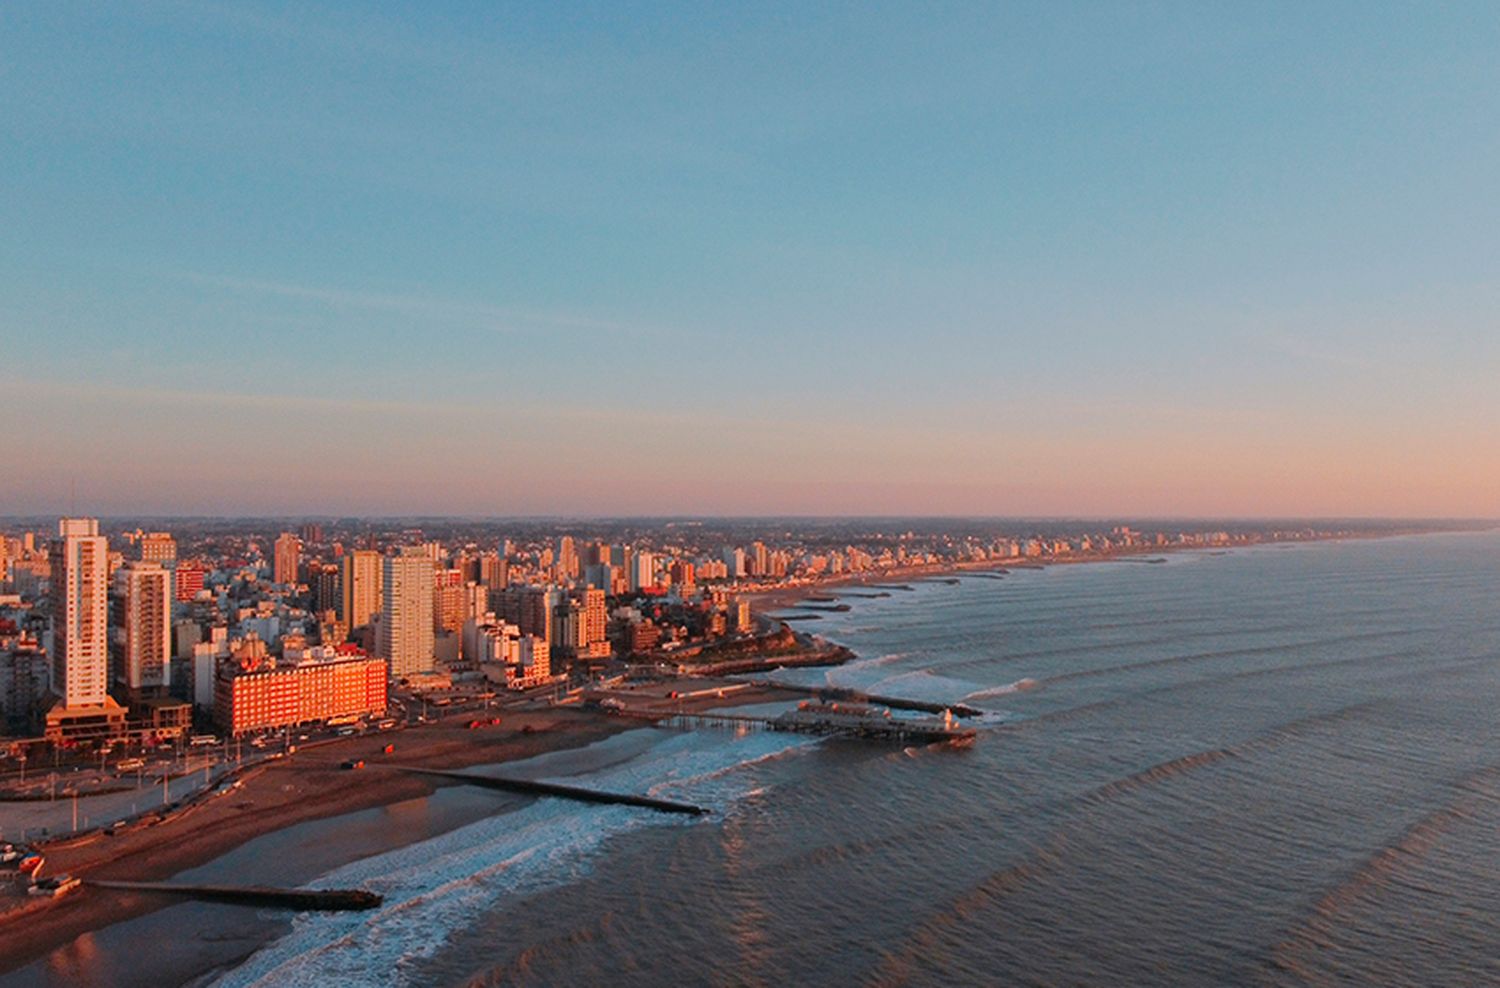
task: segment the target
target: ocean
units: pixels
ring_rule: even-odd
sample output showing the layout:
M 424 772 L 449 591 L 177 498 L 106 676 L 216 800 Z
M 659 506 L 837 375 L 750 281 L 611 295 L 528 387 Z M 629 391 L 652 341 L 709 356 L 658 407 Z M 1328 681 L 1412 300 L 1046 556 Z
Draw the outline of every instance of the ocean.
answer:
M 365 885 L 388 897 L 377 912 L 281 917 L 241 907 L 184 904 L 101 931 L 3 980 L 8 984 L 419 985 L 1494 985 L 1500 977 L 1500 535 L 1423 536 L 1169 554 L 1164 561 L 1085 564 L 914 584 L 799 626 L 850 646 L 860 658 L 844 667 L 782 672 L 789 683 L 827 683 L 985 708 L 978 742 L 968 750 L 902 748 L 761 732 L 639 730 L 521 765 L 532 777 L 579 782 L 709 805 L 716 813 L 702 820 L 464 789 L 264 837 L 194 874 L 266 881 L 312 865 L 321 886 Z

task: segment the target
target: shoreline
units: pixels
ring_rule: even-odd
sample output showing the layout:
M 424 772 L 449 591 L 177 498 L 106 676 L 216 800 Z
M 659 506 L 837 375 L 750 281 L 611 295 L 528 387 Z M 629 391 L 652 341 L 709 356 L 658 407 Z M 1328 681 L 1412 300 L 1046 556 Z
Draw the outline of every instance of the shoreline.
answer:
M 124 830 L 112 838 L 95 833 L 76 842 L 63 838 L 44 846 L 47 874 L 71 873 L 85 879 L 85 887 L 62 899 L 20 900 L 15 908 L 0 913 L 0 976 L 15 972 L 87 934 L 176 904 L 171 899 L 150 894 L 89 888 L 86 880 L 161 881 L 208 863 L 253 840 L 290 827 L 430 796 L 439 789 L 465 784 L 458 780 L 395 769 L 454 770 L 519 761 L 558 751 L 583 748 L 617 734 L 650 727 L 650 723 L 569 706 L 530 710 L 497 711 L 503 722 L 498 728 L 468 729 L 468 718 L 338 739 L 244 770 L 242 788 L 222 797 L 210 797 L 189 803 L 156 824 Z M 678 701 L 677 710 L 689 712 L 797 698 L 774 688 L 750 688 L 722 695 L 711 693 Z M 364 759 L 367 767 L 356 772 L 340 768 L 345 759 Z M 396 746 L 391 755 L 381 753 L 387 743 Z
M 245 770 L 241 790 L 186 805 L 157 824 L 72 843 L 63 839 L 45 847 L 48 874 L 71 873 L 85 879 L 85 887 L 62 899 L 18 900 L 15 908 L 0 914 L 0 975 L 15 972 L 88 933 L 174 905 L 170 899 L 150 894 L 87 888 L 87 880 L 159 881 L 210 862 L 252 840 L 292 826 L 430 796 L 439 789 L 461 782 L 392 770 L 398 767 L 457 769 L 516 761 L 555 751 L 582 747 L 641 725 L 568 708 L 503 713 L 503 729 L 469 730 L 463 720 L 343 739 Z M 365 759 L 368 767 L 360 771 L 342 770 L 339 763 L 348 758 Z M 393 755 L 380 753 L 386 744 L 395 744 Z
M 922 582 L 1018 570 L 1045 570 L 1054 566 L 1117 563 L 1146 563 L 1156 556 L 1197 552 L 1221 554 L 1252 549 L 1449 534 L 1480 533 L 1494 529 L 1412 529 L 1373 533 L 1342 533 L 1295 539 L 1282 539 L 1220 545 L 1167 545 L 1115 550 L 1105 553 L 1083 553 L 1041 558 L 1022 557 L 901 566 L 823 578 L 791 586 L 746 591 L 741 595 L 749 600 L 753 614 L 769 627 L 782 622 L 786 618 L 771 618 L 768 613 L 808 603 L 828 603 L 828 594 L 850 589 L 882 590 L 883 586 L 908 581 Z M 794 622 L 811 624 L 811 619 L 820 616 L 818 610 L 808 609 L 805 613 L 794 617 Z M 820 637 L 810 625 L 798 633 Z M 911 588 L 886 591 L 891 594 L 909 592 Z
M 342 739 L 245 770 L 241 791 L 185 805 L 159 823 L 72 843 L 61 839 L 46 848 L 48 874 L 70 872 L 83 878 L 158 881 L 207 863 L 256 838 L 290 827 L 423 797 L 459 782 L 385 769 L 380 766 L 456 769 L 521 760 L 554 751 L 580 748 L 644 724 L 568 707 L 525 711 L 499 711 L 504 723 L 497 729 L 468 730 L 464 719 Z M 64 899 L 28 901 L 21 895 L 15 908 L 0 914 L 0 976 L 21 969 L 91 932 L 166 908 L 174 903 L 154 895 L 84 888 Z M 893 568 L 746 594 L 758 619 L 772 622 L 766 613 L 833 591 L 954 578 L 988 571 L 1111 562 L 1138 562 L 1175 551 L 1220 552 L 1321 542 L 1443 534 L 1417 531 L 1259 542 L 1242 545 L 1153 547 L 1136 552 L 1060 557 L 1041 563 L 1030 560 L 987 560 Z M 769 688 L 689 701 L 688 707 L 722 707 L 796 697 Z M 344 772 L 338 765 L 346 758 L 368 759 L 369 769 Z M 379 753 L 387 742 L 396 745 L 394 755 Z

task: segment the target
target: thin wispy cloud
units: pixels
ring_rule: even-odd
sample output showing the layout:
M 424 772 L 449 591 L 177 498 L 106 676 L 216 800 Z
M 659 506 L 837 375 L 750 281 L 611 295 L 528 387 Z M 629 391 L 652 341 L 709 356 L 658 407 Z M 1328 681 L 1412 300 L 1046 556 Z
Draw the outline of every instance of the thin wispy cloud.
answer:
M 661 331 L 640 326 L 566 313 L 519 310 L 429 295 L 378 292 L 211 274 L 184 272 L 181 276 L 194 283 L 243 294 L 275 297 L 316 303 L 332 309 L 388 312 L 414 319 L 455 321 L 461 320 L 500 332 L 525 333 L 540 330 L 570 330 L 596 334 L 655 336 Z
M 1332 345 L 1327 342 L 1280 331 L 1261 331 L 1250 337 L 1251 342 L 1261 349 L 1298 360 L 1312 362 L 1346 371 L 1359 372 L 1375 372 L 1381 368 L 1378 363 L 1348 347 Z

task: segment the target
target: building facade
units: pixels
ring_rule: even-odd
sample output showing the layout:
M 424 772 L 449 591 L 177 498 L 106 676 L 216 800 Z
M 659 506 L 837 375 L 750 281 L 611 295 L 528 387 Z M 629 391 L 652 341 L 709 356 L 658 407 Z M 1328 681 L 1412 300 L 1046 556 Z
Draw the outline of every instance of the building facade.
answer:
M 217 726 L 232 735 L 319 722 L 338 717 L 379 716 L 385 712 L 387 681 L 385 661 L 352 654 L 345 658 L 248 668 L 230 668 L 219 673 L 214 690 L 214 716 Z
M 52 687 L 67 708 L 101 705 L 107 701 L 109 655 L 107 635 L 108 541 L 99 535 L 97 519 L 64 518 L 59 521 L 58 538 L 52 542 L 49 555 L 51 568 Z
M 138 562 L 122 567 L 115 575 L 117 615 L 114 629 L 117 681 L 126 688 L 133 700 L 145 695 L 161 695 L 170 686 L 172 577 L 171 572 L 155 562 Z
M 391 678 L 397 678 L 433 670 L 435 644 L 433 620 L 434 563 L 431 556 L 420 547 L 406 547 L 384 560 L 384 602 L 377 639 L 379 656 L 388 662 Z
M 350 631 L 369 625 L 382 610 L 383 594 L 383 557 L 379 552 L 372 550 L 356 550 L 343 556 L 341 567 L 341 583 L 342 607 L 339 616 L 347 625 Z
M 288 585 L 297 583 L 301 546 L 300 539 L 293 533 L 282 533 L 275 541 L 273 552 L 273 581 L 278 584 Z

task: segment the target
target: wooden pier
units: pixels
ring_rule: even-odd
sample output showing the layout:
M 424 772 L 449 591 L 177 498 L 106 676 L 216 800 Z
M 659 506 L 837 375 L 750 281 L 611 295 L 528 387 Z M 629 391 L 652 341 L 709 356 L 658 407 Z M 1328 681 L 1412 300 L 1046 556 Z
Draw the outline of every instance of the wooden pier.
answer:
M 955 717 L 968 718 L 983 716 L 984 711 L 961 703 L 947 704 L 929 701 L 913 700 L 869 694 L 852 688 L 828 686 L 807 686 L 783 683 L 771 680 L 750 680 L 751 686 L 801 693 L 823 700 L 834 700 L 873 704 L 887 707 L 939 715 L 950 711 Z
M 971 742 L 978 734 L 974 729 L 958 727 L 935 720 L 907 720 L 889 717 L 827 714 L 808 710 L 794 710 L 774 718 L 728 713 L 698 713 L 640 710 L 628 712 L 621 715 L 653 722 L 659 726 L 688 730 L 703 728 L 727 729 L 742 732 L 761 730 L 851 738 L 904 744 L 919 743 Z

